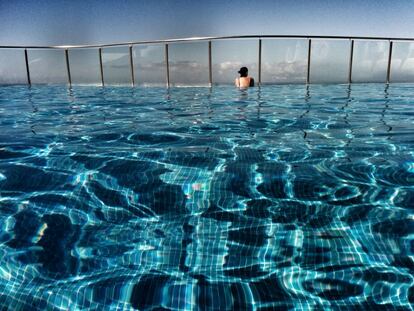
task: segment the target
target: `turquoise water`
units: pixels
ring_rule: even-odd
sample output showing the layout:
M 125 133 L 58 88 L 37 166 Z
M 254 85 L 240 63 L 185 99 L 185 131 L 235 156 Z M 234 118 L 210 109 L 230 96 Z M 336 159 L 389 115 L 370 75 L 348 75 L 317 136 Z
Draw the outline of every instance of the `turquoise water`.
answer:
M 14 86 L 0 87 L 0 306 L 6 310 L 365 310 L 411 310 L 414 299 L 414 85 L 311 85 L 268 86 L 241 91 L 231 87 L 163 89 L 159 88 L 83 87 L 40 86 L 36 87 Z

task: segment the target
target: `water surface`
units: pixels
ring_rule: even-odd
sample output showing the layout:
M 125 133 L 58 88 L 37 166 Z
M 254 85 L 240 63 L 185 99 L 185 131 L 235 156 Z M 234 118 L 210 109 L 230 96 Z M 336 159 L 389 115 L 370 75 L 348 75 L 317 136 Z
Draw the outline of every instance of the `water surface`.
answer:
M 233 310 L 367 310 L 410 310 L 414 301 L 414 112 L 413 85 L 361 85 L 310 85 L 267 86 L 242 91 L 229 87 L 164 89 L 160 88 L 86 87 L 39 86 L 30 88 L 23 86 L 0 87 L 0 307 L 10 310 Z

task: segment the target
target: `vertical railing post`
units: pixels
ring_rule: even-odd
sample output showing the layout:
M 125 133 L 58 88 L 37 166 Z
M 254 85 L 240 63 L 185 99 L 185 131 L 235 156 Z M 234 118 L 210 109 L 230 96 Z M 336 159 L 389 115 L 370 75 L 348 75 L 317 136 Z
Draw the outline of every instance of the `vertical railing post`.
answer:
M 72 85 L 71 77 L 70 66 L 69 57 L 69 53 L 68 49 L 65 49 L 65 55 L 67 71 L 68 81 L 69 87 L 73 86 Z
M 27 81 L 28 85 L 32 85 L 31 84 L 30 72 L 29 67 L 28 54 L 27 49 L 24 49 L 25 61 L 27 77 Z
M 131 73 L 131 82 L 133 87 L 135 84 L 134 71 L 133 54 L 133 50 L 132 52 L 133 47 L 131 44 L 129 47 L 130 69 Z
M 208 63 L 209 69 L 208 67 L 209 73 L 209 86 L 212 87 L 212 43 L 210 40 L 208 43 Z
M 100 70 L 101 78 L 101 85 L 104 86 L 104 74 L 103 69 L 102 52 L 102 48 L 100 48 L 98 49 L 99 55 Z
M 309 84 L 310 82 L 310 73 L 311 57 L 311 39 L 309 39 L 308 42 L 308 55 L 307 72 L 307 76 L 306 83 Z
M 388 63 L 387 70 L 387 74 L 386 83 L 389 84 L 390 82 L 391 67 L 392 53 L 393 45 L 393 41 L 390 41 L 389 48 Z
M 258 54 L 258 81 L 259 87 L 261 84 L 261 75 L 262 59 L 262 39 L 259 39 Z
M 352 38 L 350 46 L 350 53 L 349 68 L 348 79 L 348 83 L 352 83 L 352 75 L 353 59 L 354 44 L 354 40 Z
M 169 43 L 165 44 L 165 58 L 166 74 L 166 83 L 168 89 L 170 87 L 170 83 L 169 66 L 169 61 L 168 48 L 168 44 Z

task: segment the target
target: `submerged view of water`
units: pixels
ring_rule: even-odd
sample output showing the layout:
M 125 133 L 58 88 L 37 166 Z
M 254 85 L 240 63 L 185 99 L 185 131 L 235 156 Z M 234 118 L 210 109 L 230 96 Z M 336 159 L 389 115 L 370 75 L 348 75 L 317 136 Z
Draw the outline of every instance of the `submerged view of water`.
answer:
M 37 86 L 0 86 L 0 305 L 3 310 L 356 310 L 410 310 L 414 301 L 414 85 L 361 84 L 357 85 L 283 85 L 240 90 L 230 87 L 165 89 L 161 88 Z

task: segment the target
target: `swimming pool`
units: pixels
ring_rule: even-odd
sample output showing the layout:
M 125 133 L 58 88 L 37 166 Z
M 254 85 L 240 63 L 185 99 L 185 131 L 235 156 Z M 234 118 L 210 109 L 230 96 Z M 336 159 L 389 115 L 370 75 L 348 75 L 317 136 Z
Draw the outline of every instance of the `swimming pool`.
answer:
M 242 91 L 230 87 L 165 89 L 159 88 L 36 86 L 0 86 L 0 216 L 1 222 L 0 305 L 11 310 L 78 310 L 167 309 L 176 310 L 365 309 L 411 309 L 414 302 L 414 115 L 413 84 L 361 84 L 357 85 L 299 85 L 265 86 Z

